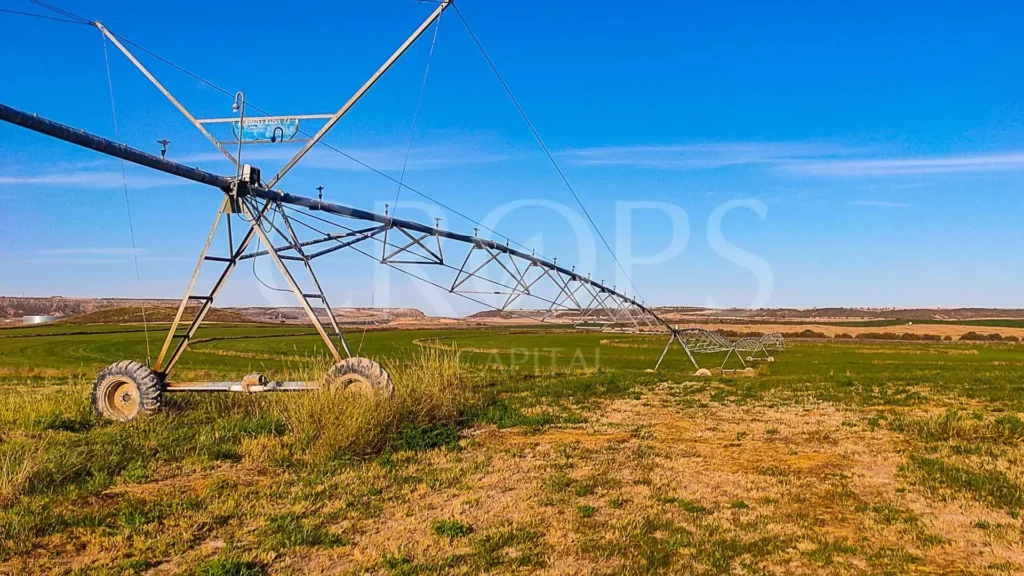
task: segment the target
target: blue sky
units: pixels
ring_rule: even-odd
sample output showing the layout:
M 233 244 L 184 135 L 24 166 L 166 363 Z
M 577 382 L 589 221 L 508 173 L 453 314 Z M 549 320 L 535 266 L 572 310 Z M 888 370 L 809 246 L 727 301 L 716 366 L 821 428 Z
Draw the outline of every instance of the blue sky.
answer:
M 1021 306 L 1024 160 L 1024 77 L 1017 72 L 1024 55 L 1024 9 L 1017 3 L 664 2 L 633 8 L 618 2 L 495 3 L 463 0 L 459 6 L 611 243 L 617 244 L 616 205 L 646 200 L 672 204 L 685 212 L 685 249 L 664 263 L 632 265 L 632 278 L 648 303 L 741 306 Z M 5 124 L 0 127 L 0 294 L 178 297 L 183 290 L 220 199 L 215 192 L 139 168 L 126 168 L 138 244 L 130 246 L 119 163 Z M 184 67 L 278 115 L 335 111 L 435 6 L 403 0 L 331 3 L 140 3 L 85 1 L 62 4 Z M 453 12 L 443 15 L 409 158 L 407 183 L 479 220 L 512 201 L 539 200 L 579 210 Z M 0 13 L 0 102 L 110 137 L 114 135 L 102 39 L 94 28 Z M 429 32 L 328 136 L 327 142 L 396 177 L 401 171 L 430 44 Z M 155 153 L 159 138 L 171 139 L 169 158 L 228 174 L 230 166 L 121 54 L 107 46 L 122 140 Z M 281 183 L 282 189 L 311 196 L 323 184 L 326 199 L 378 211 L 395 197 L 396 185 L 327 150 L 317 150 Z M 525 206 L 496 223 L 499 231 L 565 263 L 582 257 L 566 222 L 546 207 Z M 198 118 L 230 116 L 231 99 L 140 52 L 139 57 Z M 340 257 L 319 267 L 336 304 L 369 305 L 376 268 L 368 259 Z M 629 241 L 634 257 L 659 253 L 674 235 L 667 214 L 637 211 Z M 271 304 L 248 270 L 240 269 L 225 291 L 222 304 Z M 295 147 L 248 147 L 248 160 L 273 173 Z M 424 305 L 424 295 L 397 277 L 390 291 L 393 305 Z M 598 243 L 595 276 L 615 277 L 613 260 Z M 413 195 L 403 191 L 399 214 L 426 220 Z M 443 226 L 468 232 L 474 225 L 445 212 Z M 45 14 L 28 1 L 10 0 L 3 8 Z M 139 257 L 142 285 L 136 281 L 132 256 Z

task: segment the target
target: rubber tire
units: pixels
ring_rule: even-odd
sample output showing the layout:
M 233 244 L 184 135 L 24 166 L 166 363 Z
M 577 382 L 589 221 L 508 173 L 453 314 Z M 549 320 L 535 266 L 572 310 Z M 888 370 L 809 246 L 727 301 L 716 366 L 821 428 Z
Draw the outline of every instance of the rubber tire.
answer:
M 111 365 L 100 372 L 94 384 L 91 396 L 91 400 L 94 412 L 97 416 L 118 421 L 131 421 L 142 415 L 153 415 L 161 408 L 164 383 L 161 375 L 139 362 L 124 360 Z M 111 386 L 117 382 L 133 384 L 139 403 L 134 413 L 126 415 L 108 404 L 107 393 Z
M 378 363 L 368 358 L 362 357 L 351 357 L 334 365 L 325 378 L 326 389 L 332 391 L 341 391 L 348 390 L 354 383 L 364 383 L 367 388 L 363 392 L 370 392 L 374 395 L 389 397 L 394 394 L 394 385 L 388 372 Z

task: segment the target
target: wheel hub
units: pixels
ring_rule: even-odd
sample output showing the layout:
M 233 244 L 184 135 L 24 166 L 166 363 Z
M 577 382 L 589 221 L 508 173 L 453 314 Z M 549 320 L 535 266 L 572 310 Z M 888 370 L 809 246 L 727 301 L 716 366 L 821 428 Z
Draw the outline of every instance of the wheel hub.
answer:
M 135 416 L 139 407 L 139 396 L 135 386 L 132 382 L 125 380 L 117 380 L 109 384 L 107 395 L 107 403 L 116 416 L 125 419 L 129 419 Z
M 370 382 L 363 376 L 356 374 L 347 374 L 337 379 L 336 389 L 339 389 L 369 395 L 373 393 L 373 388 Z

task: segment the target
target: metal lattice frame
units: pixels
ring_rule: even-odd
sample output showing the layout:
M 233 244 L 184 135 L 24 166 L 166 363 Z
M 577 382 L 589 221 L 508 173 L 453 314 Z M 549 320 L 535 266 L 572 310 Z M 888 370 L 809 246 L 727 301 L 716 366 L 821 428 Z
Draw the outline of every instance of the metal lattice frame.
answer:
M 784 339 L 777 333 L 732 343 L 719 333 L 699 328 L 676 329 L 646 305 L 602 283 L 550 261 L 494 241 L 394 217 L 269 189 L 257 182 L 224 177 L 170 161 L 0 104 L 1 119 L 60 139 L 222 190 L 225 197 L 154 369 L 166 374 L 180 358 L 233 269 L 243 260 L 264 256 L 272 258 L 336 360 L 342 358 L 334 337 L 347 357 L 351 355 L 343 334 L 311 265 L 313 260 L 346 249 L 365 255 L 422 281 L 495 310 L 514 312 L 511 305 L 525 299 L 545 303 L 544 314 L 528 316 L 537 320 L 608 329 L 622 326 L 634 331 L 667 331 L 670 337 L 655 368 L 659 367 L 674 341 L 682 347 L 697 370 L 701 369 L 693 354 L 726 353 L 722 367 L 734 353 L 745 368 L 740 351 L 784 349 Z M 209 295 L 192 294 L 202 266 L 210 261 L 224 266 Z M 210 255 L 210 248 L 222 220 L 226 222 L 228 250 L 225 256 Z M 304 290 L 286 263 L 299 261 L 310 277 L 311 290 Z M 202 303 L 183 335 L 176 330 L 189 302 Z M 247 229 L 241 240 L 235 243 L 232 218 L 241 218 Z M 430 279 L 416 268 L 428 267 L 446 275 L 447 280 Z M 310 301 L 318 301 L 328 316 L 326 326 Z M 258 236 L 265 249 L 246 251 L 253 238 Z M 496 305 L 483 300 L 485 295 L 499 298 L 502 303 Z M 456 253 L 452 260 L 445 253 Z
M 747 353 L 746 362 L 767 361 L 771 356 L 763 343 L 762 338 L 756 337 L 747 337 L 739 340 L 734 343 L 734 348 L 737 353 L 743 352 Z M 742 360 L 742 354 L 737 354 L 739 355 Z
M 689 328 L 683 329 L 671 328 L 669 339 L 655 367 L 657 369 L 674 342 L 678 342 L 687 354 L 696 369 L 701 369 L 693 354 L 709 354 L 726 352 L 719 368 L 724 368 L 731 356 L 736 356 L 743 368 L 747 367 L 747 362 L 774 361 L 769 350 L 785 350 L 785 342 L 783 337 L 779 332 L 767 334 L 760 337 L 751 337 L 743 338 L 735 342 L 730 342 L 725 336 L 720 333 L 700 328 Z M 751 353 L 745 360 L 741 352 Z
M 241 256 L 245 259 L 276 253 L 285 259 L 297 254 L 306 262 L 343 250 L 356 252 L 447 292 L 458 295 L 493 310 L 532 317 L 541 321 L 568 324 L 578 327 L 596 325 L 604 328 L 625 327 L 637 330 L 653 330 L 666 325 L 658 315 L 638 301 L 573 270 L 492 240 L 459 233 L 340 205 L 278 193 L 255 190 L 251 195 L 261 198 L 280 198 L 273 203 L 272 214 L 279 214 L 284 225 L 276 224 L 264 215 L 260 220 L 278 240 L 277 245 Z M 525 312 L 521 308 L 526 303 L 543 306 L 538 313 Z M 252 211 L 255 201 L 251 198 L 246 200 Z
M 268 183 L 261 182 L 258 171 L 241 164 L 242 145 L 235 156 L 203 124 L 237 121 L 231 118 L 201 120 L 194 117 L 120 41 L 98 21 L 93 24 L 237 169 L 233 179 L 176 163 L 0 104 L 0 119 L 126 160 L 221 189 L 225 196 L 153 369 L 166 375 L 180 359 L 229 276 L 241 261 L 264 256 L 272 259 L 336 361 L 352 355 L 340 325 L 313 269 L 312 261 L 342 250 L 359 253 L 433 286 L 498 311 L 588 329 L 668 332 L 670 339 L 658 362 L 659 367 L 673 341 L 680 343 L 693 365 L 699 369 L 693 353 L 728 352 L 726 359 L 738 349 L 719 334 L 698 328 L 678 330 L 641 302 L 569 268 L 486 238 L 444 230 L 440 228 L 274 190 L 274 186 L 312 149 L 450 5 L 450 0 L 442 0 L 432 13 L 333 115 L 305 115 L 327 121 Z M 193 294 L 200 273 L 205 265 L 219 266 L 220 273 L 209 294 Z M 220 255 L 210 251 L 220 225 L 226 226 L 227 247 Z M 177 330 L 191 302 L 200 306 L 182 334 Z M 288 263 L 300 261 L 306 281 L 294 275 Z M 780 337 L 763 343 L 761 349 L 784 346 Z M 540 312 L 529 313 L 520 308 L 526 303 L 540 306 Z M 244 96 L 239 92 L 235 101 L 242 103 L 238 122 L 245 115 Z M 248 249 L 256 238 L 263 248 Z M 235 227 L 242 226 L 245 231 L 236 239 Z M 295 387 L 302 383 L 270 383 Z
M 773 351 L 780 351 L 785 349 L 785 340 L 781 333 L 776 332 L 774 333 L 765 334 L 760 337 L 750 337 L 741 339 L 734 343 L 734 347 L 737 352 L 748 352 L 746 359 L 747 362 L 773 362 L 774 358 L 771 353 Z
M 786 349 L 784 336 L 780 333 L 776 332 L 774 333 L 765 334 L 761 339 L 762 344 L 767 350 L 776 351 L 781 351 Z
M 236 251 L 229 238 L 228 257 L 212 258 L 205 256 L 222 214 L 226 215 L 230 232 L 230 212 L 222 207 L 155 368 L 168 371 L 178 359 L 198 327 L 227 276 L 239 261 L 266 255 L 273 257 L 307 314 L 337 360 L 340 356 L 319 316 L 313 310 L 310 299 L 322 303 L 334 334 L 346 356 L 351 356 L 347 343 L 309 262 L 344 248 L 369 256 L 379 251 L 380 263 L 482 305 L 504 312 L 525 300 L 539 301 L 546 308 L 539 321 L 569 323 L 580 329 L 604 329 L 667 330 L 671 335 L 676 331 L 658 315 L 635 300 L 575 272 L 575 268 L 567 270 L 532 254 L 528 255 L 492 241 L 457 234 L 342 207 L 296 197 L 295 205 L 361 222 L 332 222 L 320 217 L 288 219 L 283 199 L 269 197 L 260 209 L 249 202 L 247 209 L 251 227 Z M 450 5 L 450 0 L 444 0 L 387 60 L 274 177 L 265 187 L 271 189 L 340 119 Z M 210 259 L 225 263 L 224 271 L 209 296 L 200 298 L 201 309 L 183 336 L 174 335 L 203 263 Z M 240 169 L 238 160 L 206 130 L 204 123 L 233 119 L 198 120 L 98 21 L 94 24 L 221 153 Z M 284 261 L 301 259 L 316 290 L 307 293 L 298 288 Z M 689 330 L 678 340 L 698 370 L 687 341 L 696 345 L 696 353 L 717 349 L 703 345 L 700 338 L 688 338 Z M 457 269 L 444 255 L 442 239 L 448 244 L 463 243 L 448 253 L 466 253 Z M 256 230 L 268 249 L 242 254 Z M 449 280 L 427 279 L 421 268 L 429 265 L 449 276 Z M 269 210 L 281 215 L 287 230 L 282 230 L 266 218 Z M 263 223 L 267 222 L 283 243 L 274 248 L 264 236 L 271 233 Z M 179 342 L 167 364 L 163 364 L 164 354 L 175 336 Z M 482 301 L 483 296 L 502 299 L 498 306 Z M 303 233 L 312 233 L 312 238 L 300 239 L 292 220 Z M 393 236 L 399 236 L 401 244 L 394 243 Z M 709 339 L 722 338 L 709 332 Z
M 450 292 L 496 310 L 507 311 L 521 299 L 532 299 L 546 304 L 546 312 L 539 320 L 577 324 L 596 323 L 603 326 L 626 326 L 636 330 L 667 328 L 668 324 L 649 308 L 617 290 L 550 261 L 490 240 L 345 206 L 271 190 L 258 184 L 221 176 L 170 161 L 0 104 L 0 119 L 148 167 L 221 189 L 225 196 L 173 325 L 179 323 L 189 302 L 200 301 L 201 307 L 184 334 L 178 335 L 172 326 L 157 363 L 158 369 L 166 373 L 180 357 L 231 272 L 241 260 L 270 255 L 336 358 L 341 357 L 309 300 L 319 300 L 330 310 L 311 265 L 312 260 L 346 248 L 377 259 L 382 263 Z M 203 265 L 212 261 L 224 267 L 210 294 L 197 296 L 192 293 Z M 210 249 L 221 221 L 226 221 L 228 249 L 226 256 L 210 255 Z M 286 263 L 300 261 L 310 276 L 315 291 L 304 291 Z M 413 268 L 429 266 L 449 275 L 444 284 L 416 272 Z M 235 244 L 233 218 L 242 217 L 248 228 L 243 238 Z M 347 355 L 348 351 L 341 330 L 331 313 L 328 320 Z M 259 237 L 265 249 L 246 252 L 253 237 Z M 445 256 L 445 244 L 460 247 L 452 261 Z M 501 298 L 497 306 L 483 300 L 484 295 Z M 170 356 L 166 356 L 174 339 L 178 341 Z

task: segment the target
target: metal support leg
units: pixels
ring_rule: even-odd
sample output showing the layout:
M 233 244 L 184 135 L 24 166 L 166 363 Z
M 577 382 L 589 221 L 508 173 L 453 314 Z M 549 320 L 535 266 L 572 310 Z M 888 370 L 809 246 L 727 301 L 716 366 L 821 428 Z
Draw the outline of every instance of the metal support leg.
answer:
M 685 343 L 679 333 L 673 330 L 670 334 L 669 339 L 661 355 L 658 360 L 654 369 L 657 370 L 672 345 L 673 341 L 677 341 L 686 353 L 689 359 L 694 366 L 696 371 L 700 369 L 700 368 L 688 346 Z
M 281 213 L 283 222 L 291 236 L 291 243 L 296 251 L 302 259 L 306 269 L 317 291 L 317 295 L 325 307 L 329 320 L 334 331 L 338 338 L 346 357 L 352 357 L 350 349 L 344 336 L 344 334 L 338 323 L 333 310 L 320 283 L 313 269 L 309 258 L 305 253 L 300 243 L 299 239 L 286 214 L 283 210 Z
M 675 334 L 670 332 L 670 336 L 653 370 L 658 370 L 670 347 L 675 339 Z
M 689 348 L 678 332 L 674 332 L 675 336 L 679 343 L 686 353 L 696 370 L 701 370 L 695 359 Z
M 301 306 L 307 314 L 334 358 L 335 362 L 341 362 L 341 357 L 336 347 L 309 303 L 305 295 L 299 287 L 291 273 L 275 249 L 273 249 L 273 244 L 261 226 L 263 215 L 255 216 L 247 203 L 242 202 L 242 212 L 249 220 L 252 230 L 268 248 L 269 254 L 274 261 L 282 275 L 297 298 Z
M 725 369 L 724 368 L 730 356 L 735 353 L 736 356 L 740 362 L 744 369 L 746 368 L 746 364 L 743 359 L 741 354 L 733 348 L 730 348 L 725 358 L 722 363 L 721 368 Z
M 258 224 L 267 212 L 271 204 L 267 203 L 258 211 L 251 210 L 248 205 L 243 203 L 243 213 L 250 222 L 250 228 L 227 258 L 208 257 L 209 249 L 222 217 L 231 218 L 230 200 L 225 197 L 201 254 L 192 278 L 173 321 L 154 369 L 165 374 L 169 373 L 186 349 L 207 314 L 212 307 L 216 297 L 232 272 L 253 238 L 259 234 L 262 240 L 268 247 L 272 246 Z M 223 262 L 225 266 L 208 296 L 198 298 L 191 296 L 204 262 L 212 259 Z M 189 302 L 196 299 L 203 300 L 200 308 L 184 334 L 179 336 L 175 334 Z M 275 251 L 271 249 L 267 251 L 275 261 L 299 298 L 304 308 L 309 308 L 308 302 L 297 286 Z M 336 348 L 312 310 L 306 310 L 337 362 L 341 359 Z M 167 352 L 175 337 L 180 338 L 173 351 L 167 359 Z M 342 337 L 343 346 L 347 352 L 347 345 Z M 229 244 L 234 240 L 229 237 Z
M 211 308 L 216 297 L 240 259 L 255 234 L 251 228 L 227 259 L 218 258 L 215 260 L 225 262 L 225 267 L 215 283 L 209 295 L 201 298 L 196 298 L 191 295 L 204 261 L 214 258 L 206 255 L 221 217 L 231 218 L 229 201 L 226 197 L 225 200 L 202 253 L 191 281 L 170 329 L 160 356 L 154 369 L 165 374 L 169 373 L 185 350 L 207 314 Z M 195 299 L 201 299 L 202 303 L 199 311 L 178 343 L 165 365 L 163 361 L 167 350 L 176 333 L 182 315 L 189 301 Z
M 163 366 L 163 361 L 173 339 L 178 326 L 190 300 L 192 292 L 196 283 L 209 249 L 220 223 L 221 219 L 228 207 L 228 202 L 226 198 L 222 203 L 200 255 L 195 269 L 191 279 L 171 325 L 153 370 L 160 372 Z

